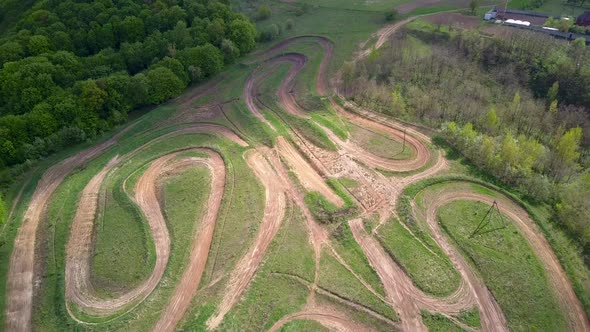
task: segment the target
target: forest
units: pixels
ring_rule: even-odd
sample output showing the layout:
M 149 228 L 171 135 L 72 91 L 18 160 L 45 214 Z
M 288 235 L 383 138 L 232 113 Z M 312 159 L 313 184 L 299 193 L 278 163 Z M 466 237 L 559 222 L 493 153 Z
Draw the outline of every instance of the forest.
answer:
M 567 43 L 537 34 L 521 31 L 503 36 L 490 36 L 474 30 L 451 29 L 424 23 L 416 23 L 409 26 L 391 42 L 402 47 L 391 47 L 376 51 L 361 63 L 349 63 L 344 67 L 342 87 L 343 93 L 360 105 L 392 116 L 442 129 L 442 136 L 476 166 L 508 186 L 519 190 L 533 202 L 548 203 L 553 206 L 554 216 L 584 246 L 587 259 L 590 252 L 590 203 L 586 198 L 590 193 L 590 154 L 590 52 L 580 40 Z
M 142 1 L 123 0 L 75 1 L 48 0 L 36 3 L 12 25 L 7 21 L 28 2 L 0 1 L 1 24 L 0 55 L 0 183 L 9 182 L 14 175 L 29 167 L 33 161 L 77 143 L 85 141 L 127 120 L 128 113 L 137 108 L 158 104 L 177 96 L 189 85 L 207 79 L 255 47 L 257 33 L 254 24 L 245 16 L 232 11 L 227 1 L 190 0 Z

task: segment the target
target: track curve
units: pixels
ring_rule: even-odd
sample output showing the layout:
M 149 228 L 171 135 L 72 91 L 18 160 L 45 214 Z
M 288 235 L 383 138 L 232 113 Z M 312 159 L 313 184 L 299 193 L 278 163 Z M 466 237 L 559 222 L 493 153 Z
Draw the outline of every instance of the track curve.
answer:
M 344 314 L 338 312 L 330 308 L 320 307 L 312 307 L 296 313 L 285 316 L 274 324 L 267 332 L 275 332 L 280 330 L 287 323 L 294 320 L 301 320 L 303 319 L 316 321 L 330 330 L 337 331 L 348 331 L 352 332 L 363 331 L 369 331 L 373 330 L 368 327 L 353 321 Z
M 75 169 L 85 164 L 116 144 L 118 138 L 133 127 L 130 126 L 107 141 L 77 154 L 48 169 L 37 185 L 23 219 L 23 224 L 19 230 L 11 257 L 8 276 L 7 316 L 6 329 L 10 331 L 30 331 L 33 299 L 33 285 L 36 235 L 38 226 L 46 213 L 50 198 L 65 178 L 75 171 Z M 89 291 L 93 289 L 87 281 L 87 271 L 80 267 L 88 266 L 81 257 L 85 255 L 78 255 L 70 251 L 69 257 L 70 267 L 66 266 L 66 274 L 75 278 L 66 278 L 66 292 L 68 296 L 78 300 L 83 307 L 85 302 L 100 315 L 107 315 L 113 313 L 111 309 L 99 304 L 94 308 L 95 300 L 86 301 L 86 290 L 80 291 L 87 286 Z M 132 152 L 128 156 L 135 154 L 151 144 L 176 135 L 196 133 L 203 133 L 223 136 L 241 146 L 249 146 L 246 142 L 229 129 L 218 125 L 208 124 L 192 124 L 187 127 L 176 129 L 149 142 Z M 125 158 L 115 158 L 107 165 L 106 169 L 95 176 L 91 184 L 92 188 L 83 194 L 85 204 L 88 203 L 91 209 L 96 197 L 93 195 L 109 170 Z M 86 234 L 91 226 L 89 219 L 92 212 L 88 215 L 81 211 L 77 217 L 79 221 L 76 225 Z M 78 243 L 81 249 L 87 253 L 89 244 Z M 125 301 L 111 304 L 120 309 L 126 305 Z M 76 318 L 69 309 L 69 299 L 66 304 L 71 317 L 84 323 Z M 130 294 L 125 299 L 137 298 L 138 294 Z M 74 267 L 73 262 L 81 265 Z M 167 256 L 163 251 L 161 257 Z M 144 294 L 145 290 L 139 293 Z
M 123 314 L 142 301 L 153 291 L 158 284 L 166 268 L 170 252 L 170 239 L 163 214 L 156 194 L 155 181 L 165 168 L 166 164 L 179 153 L 172 153 L 156 159 L 140 178 L 135 188 L 136 195 L 133 199 L 142 211 L 148 222 L 156 251 L 156 263 L 150 276 L 138 287 L 114 299 L 102 299 L 94 295 L 93 287 L 90 281 L 90 263 L 92 252 L 92 238 L 100 188 L 105 176 L 122 162 L 139 153 L 148 146 L 173 136 L 195 133 L 206 133 L 223 136 L 242 146 L 248 144 L 228 129 L 217 125 L 203 124 L 178 129 L 160 136 L 122 157 L 111 160 L 102 171 L 95 175 L 83 191 L 72 227 L 66 250 L 66 305 L 71 316 L 77 319 L 70 307 L 72 303 L 89 315 L 101 317 Z M 225 181 L 225 170 L 222 158 L 211 150 L 194 149 L 208 153 L 212 161 L 198 160 L 210 167 L 222 168 L 213 172 L 212 188 L 218 190 L 220 186 L 219 181 Z M 211 218 L 216 218 L 220 202 L 211 202 L 204 230 L 205 237 L 199 236 L 204 242 L 195 247 L 195 250 L 203 250 L 202 245 L 209 243 L 212 239 L 214 223 Z M 202 273 L 207 256 L 192 259 L 188 268 Z M 175 293 L 176 310 L 169 313 L 168 325 L 175 319 L 173 314 L 177 312 L 179 305 L 188 306 L 186 298 Z M 211 195 L 216 199 L 221 199 L 222 194 L 214 190 Z M 187 293 L 192 293 L 197 289 L 183 290 Z M 182 284 L 188 276 L 183 275 Z
M 188 165 L 198 164 L 202 164 L 208 167 L 211 175 L 211 189 L 207 205 L 207 210 L 202 219 L 191 250 L 189 262 L 167 306 L 163 312 L 159 320 L 153 328 L 153 332 L 158 332 L 173 331 L 177 324 L 182 318 L 196 293 L 207 262 L 216 224 L 217 219 L 223 196 L 225 187 L 225 178 L 226 168 L 222 157 L 217 153 L 208 149 L 196 149 L 209 154 L 209 158 L 205 159 L 201 158 L 191 158 Z
M 522 207 L 506 196 L 493 197 L 466 190 L 462 191 L 448 190 L 440 193 L 428 207 L 426 217 L 429 229 L 438 245 L 449 255 L 462 275 L 474 285 L 478 300 L 483 302 L 479 306 L 489 309 L 480 311 L 481 318 L 483 327 L 490 331 L 499 318 L 502 309 L 489 307 L 492 300 L 489 291 L 473 272 L 468 264 L 444 236 L 436 219 L 437 211 L 441 206 L 456 200 L 471 200 L 491 204 L 497 200 L 500 211 L 509 217 L 525 238 L 543 265 L 548 275 L 548 279 L 560 306 L 567 317 L 568 323 L 572 331 L 590 331 L 590 324 L 581 304 L 574 292 L 571 284 L 550 245 L 529 215 Z

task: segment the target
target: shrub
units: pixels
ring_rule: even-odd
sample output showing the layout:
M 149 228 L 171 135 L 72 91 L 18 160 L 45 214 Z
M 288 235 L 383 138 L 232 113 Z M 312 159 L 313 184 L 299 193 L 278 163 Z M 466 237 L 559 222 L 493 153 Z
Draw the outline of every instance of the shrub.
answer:
M 393 21 L 397 19 L 399 15 L 398 11 L 394 8 L 393 8 L 389 10 L 385 13 L 385 20 L 389 22 Z
M 257 12 L 257 20 L 263 20 L 267 19 L 271 16 L 272 12 L 270 7 L 267 5 L 262 5 L 258 7 Z
M 266 42 L 271 41 L 277 38 L 280 34 L 280 30 L 277 24 L 272 24 L 269 26 L 264 30 L 260 33 L 259 40 L 262 42 Z
M 294 21 L 291 19 L 287 19 L 285 23 L 285 26 L 287 30 L 291 30 L 294 26 Z

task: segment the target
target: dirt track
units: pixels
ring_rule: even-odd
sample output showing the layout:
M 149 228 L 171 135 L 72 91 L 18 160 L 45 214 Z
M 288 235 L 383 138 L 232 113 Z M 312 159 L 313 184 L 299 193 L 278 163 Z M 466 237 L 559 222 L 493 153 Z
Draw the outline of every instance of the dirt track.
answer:
M 17 236 L 11 257 L 8 276 L 7 316 L 6 329 L 10 331 L 31 331 L 31 324 L 35 251 L 35 243 L 38 225 L 44 217 L 50 197 L 67 176 L 71 174 L 77 168 L 85 164 L 115 144 L 118 137 L 119 137 L 132 127 L 128 127 L 106 142 L 81 152 L 48 169 L 39 182 L 30 202 Z M 192 133 L 203 133 L 220 134 L 242 146 L 247 146 L 247 143 L 228 129 L 217 125 L 198 124 L 165 134 L 143 146 L 145 147 L 155 142 L 171 136 Z M 85 198 L 92 202 L 92 196 Z M 83 285 L 89 285 L 82 281 L 78 281 Z M 86 272 L 80 270 L 82 277 Z M 66 285 L 66 288 L 76 286 Z M 85 262 L 82 266 L 88 266 Z M 81 219 L 84 214 L 80 214 Z
M 210 150 L 200 150 L 205 151 L 209 154 L 209 159 L 193 158 L 189 160 L 190 164 L 199 163 L 206 165 L 209 169 L 211 174 L 211 190 L 207 204 L 207 210 L 202 219 L 194 241 L 190 256 L 190 260 L 172 297 L 156 325 L 154 326 L 153 331 L 173 331 L 176 325 L 182 318 L 197 291 L 209 254 L 219 210 L 223 197 L 225 185 L 225 166 L 222 157 L 218 154 Z
M 287 162 L 290 165 L 304 187 L 309 191 L 317 191 L 332 203 L 337 206 L 342 206 L 344 203 L 340 196 L 336 195 L 333 191 L 319 175 L 303 158 L 293 146 L 282 137 L 278 137 L 276 147 L 280 154 Z
M 220 134 L 242 146 L 247 144 L 227 128 L 219 126 L 206 124 L 182 128 L 161 136 L 124 156 L 111 162 L 89 182 L 82 195 L 72 228 L 67 248 L 66 269 L 66 293 L 68 309 L 73 317 L 74 316 L 69 307 L 71 301 L 86 312 L 98 316 L 106 316 L 114 314 L 121 314 L 121 311 L 141 302 L 152 292 L 159 282 L 166 268 L 170 249 L 170 240 L 164 217 L 156 195 L 156 178 L 170 167 L 165 165 L 178 154 L 174 153 L 158 158 L 140 178 L 135 188 L 134 202 L 139 206 L 148 222 L 156 251 L 156 263 L 150 276 L 141 285 L 117 298 L 105 300 L 94 297 L 89 273 L 92 250 L 92 238 L 94 221 L 96 214 L 99 190 L 106 174 L 120 162 L 128 159 L 140 152 L 148 146 L 169 137 L 192 133 L 203 133 Z M 212 173 L 214 181 L 211 197 L 218 199 L 222 193 L 214 190 L 219 188 L 219 182 L 225 179 L 220 172 L 224 172 L 223 163 L 220 156 L 209 150 L 200 150 L 209 152 L 212 160 L 210 165 L 223 168 Z M 199 239 L 204 241 L 193 250 L 203 250 L 203 246 L 210 242 L 214 227 L 210 219 L 206 219 L 208 223 Z M 180 308 L 188 306 L 190 299 L 179 296 L 174 299 L 176 308 L 169 314 L 178 314 Z M 189 268 L 198 273 L 207 257 L 196 257 L 190 263 Z M 207 217 L 216 216 L 220 202 L 210 202 L 212 211 L 208 211 Z M 168 320 L 160 322 L 169 324 L 176 323 L 181 317 L 172 316 Z M 197 289 L 183 289 L 184 274 L 180 287 L 184 293 L 193 292 Z M 193 278 L 199 277 L 193 274 Z M 169 326 L 161 327 L 174 328 Z
M 388 294 L 388 298 L 402 318 L 403 329 L 408 331 L 425 330 L 419 311 L 424 309 L 445 314 L 460 325 L 452 315 L 477 304 L 482 321 L 482 328 L 487 331 L 507 331 L 506 320 L 500 308 L 490 292 L 458 253 L 447 244 L 437 241 L 462 275 L 463 280 L 459 289 L 447 299 L 435 299 L 424 294 L 414 286 L 411 280 L 396 263 L 392 260 L 372 237 L 364 231 L 361 219 L 349 222 L 355 238 L 380 276 Z M 409 145 L 416 149 L 416 158 L 412 160 L 395 161 L 377 157 L 365 151 L 353 142 L 341 140 L 335 135 L 324 127 L 330 138 L 343 152 L 372 167 L 396 171 L 410 171 L 425 166 L 432 157 L 430 151 L 423 142 L 430 142 L 429 138 L 413 129 L 395 123 L 388 119 L 361 109 L 347 102 L 347 107 L 355 109 L 356 113 L 349 112 L 340 107 L 333 101 L 332 105 L 340 115 L 365 127 L 385 131 L 400 140 L 405 130 L 405 138 Z M 569 313 L 572 330 L 588 330 L 588 322 L 584 312 L 554 254 L 544 238 L 538 232 L 535 238 L 538 243 L 543 242 L 545 246 L 531 244 L 550 271 L 552 283 L 556 289 L 562 289 L 558 297 L 565 311 Z M 445 159 L 440 156 L 433 167 L 422 172 L 405 178 L 392 178 L 390 188 L 396 197 L 408 185 L 426 177 L 431 176 L 446 167 Z M 411 18 L 387 27 L 378 32 L 375 47 L 380 47 L 402 26 L 413 19 Z M 326 82 L 326 72 L 319 70 L 317 82 Z M 289 45 L 289 41 L 284 41 L 271 51 L 276 52 L 282 47 Z M 359 57 L 367 56 L 371 50 L 359 53 Z M 289 101 L 284 97 L 280 99 L 285 106 Z M 434 233 L 435 238 L 442 236 L 439 230 Z M 387 218 L 382 218 L 383 223 Z
M 379 258 L 372 256 L 369 261 L 375 261 L 375 268 L 381 273 L 382 281 L 388 283 L 390 287 L 385 287 L 390 291 L 388 298 L 397 310 L 404 310 L 408 313 L 402 316 L 402 324 L 407 330 L 420 329 L 425 329 L 421 320 L 420 309 L 434 307 L 440 311 L 456 314 L 462 309 L 473 306 L 474 302 L 464 286 L 446 302 L 438 301 L 427 296 L 415 288 L 410 278 L 390 259 L 385 262 L 379 262 Z M 373 121 L 352 113 L 348 112 L 341 108 L 332 100 L 332 104 L 339 114 L 360 125 L 386 132 L 395 139 L 400 140 L 405 139 L 409 148 L 416 149 L 416 158 L 409 160 L 390 160 L 376 156 L 364 150 L 349 140 L 344 142 L 326 128 L 324 128 L 329 137 L 340 149 L 339 157 L 330 157 L 345 161 L 337 162 L 349 171 L 365 173 L 357 167 L 349 168 L 345 165 L 352 166 L 356 164 L 349 158 L 341 159 L 348 155 L 372 167 L 396 171 L 410 171 L 424 166 L 432 157 L 430 151 L 422 141 L 413 136 L 418 136 L 428 142 L 428 138 L 412 131 L 405 135 L 398 125 Z M 312 191 L 317 191 L 329 198 L 333 195 L 331 190 L 323 190 L 325 183 L 307 162 L 284 139 L 278 138 L 277 147 L 281 155 L 294 170 L 305 188 Z M 327 82 L 327 68 L 332 52 L 332 43 L 323 38 L 316 38 L 317 42 L 324 47 L 324 57 L 317 76 L 318 92 L 322 94 L 326 92 Z M 293 107 L 297 108 L 292 95 L 285 92 L 287 83 L 283 82 L 278 93 L 279 99 L 287 111 L 293 114 L 304 113 L 299 111 L 294 111 Z M 383 259 L 384 251 L 380 247 L 375 251 L 377 242 L 373 239 L 368 237 L 360 237 L 358 231 L 355 236 L 367 255 L 378 253 Z M 318 312 L 315 316 L 304 311 L 285 318 L 272 328 L 277 328 L 289 320 L 304 316 L 317 321 L 327 326 L 334 327 L 321 320 L 324 316 L 334 317 L 329 313 Z M 378 177 L 384 189 L 397 194 L 391 195 L 393 202 L 388 206 L 394 206 L 397 195 L 401 192 L 401 181 L 389 182 L 379 173 Z M 427 170 L 412 177 L 416 181 L 445 167 L 444 159 L 440 157 L 432 170 Z M 283 48 L 288 46 L 293 40 L 281 43 L 270 50 L 268 54 L 278 53 Z M 295 61 L 296 57 L 291 56 L 286 58 L 278 57 L 271 58 L 267 64 L 273 61 Z M 421 308 L 412 298 L 412 294 L 417 294 L 424 304 Z M 295 77 L 289 74 L 286 80 L 289 84 Z M 405 281 L 401 287 L 397 281 L 400 276 Z M 311 299 L 313 304 L 313 286 Z M 330 154 L 324 151 L 319 154 Z M 320 162 L 325 159 L 319 156 Z M 373 245 L 372 250 L 366 248 Z M 312 218 L 311 223 L 316 225 Z
M 269 149 L 259 148 L 259 151 L 249 150 L 246 159 L 249 166 L 254 172 L 265 188 L 265 195 L 266 199 L 263 219 L 260 226 L 260 229 L 252 247 L 244 257 L 237 263 L 236 267 L 232 273 L 224 296 L 218 308 L 217 313 L 206 322 L 209 329 L 213 329 L 219 326 L 219 325 L 227 313 L 240 298 L 252 279 L 260 264 L 269 245 L 276 234 L 283 219 L 285 212 L 286 204 L 285 189 L 278 177 L 275 171 L 266 160 L 265 155 L 272 152 Z
M 364 50 L 358 53 L 356 57 L 357 59 L 361 59 L 367 57 L 374 49 L 378 49 L 382 47 L 398 29 L 410 22 L 417 17 L 411 17 L 401 21 L 388 25 L 384 27 L 374 34 L 374 37 L 377 38 L 375 44 L 370 48 Z M 425 0 L 428 1 L 438 1 L 436 0 Z
M 332 308 L 323 306 L 313 306 L 303 310 L 303 311 L 288 315 L 285 316 L 271 327 L 267 332 L 273 332 L 278 331 L 287 323 L 294 320 L 312 320 L 317 322 L 332 331 L 348 331 L 352 332 L 369 331 L 373 331 L 368 327 L 355 322 L 345 315 Z

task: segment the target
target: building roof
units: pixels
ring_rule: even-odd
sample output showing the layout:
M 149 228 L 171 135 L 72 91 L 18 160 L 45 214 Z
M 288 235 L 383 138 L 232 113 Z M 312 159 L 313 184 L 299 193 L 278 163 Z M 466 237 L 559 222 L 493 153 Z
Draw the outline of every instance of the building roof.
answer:
M 576 25 L 581 26 L 590 26 L 590 11 L 586 11 L 581 15 L 577 17 L 576 21 Z

